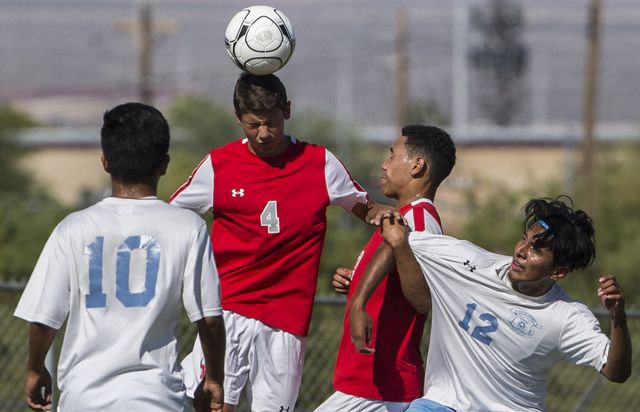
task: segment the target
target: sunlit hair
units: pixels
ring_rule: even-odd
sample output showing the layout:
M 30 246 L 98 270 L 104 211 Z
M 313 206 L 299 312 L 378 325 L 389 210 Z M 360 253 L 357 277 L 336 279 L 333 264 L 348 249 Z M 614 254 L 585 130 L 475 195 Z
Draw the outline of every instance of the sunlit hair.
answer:
M 243 115 L 249 112 L 268 112 L 276 109 L 285 110 L 288 102 L 286 89 L 284 85 L 277 76 L 272 74 L 264 75 L 257 75 L 243 72 L 238 79 L 235 87 L 233 101 L 236 114 L 239 119 Z
M 160 111 L 150 106 L 139 103 L 127 103 L 115 107 L 104 114 L 101 132 L 101 142 L 102 150 L 108 165 L 110 176 L 115 179 L 128 182 L 150 177 L 156 173 L 165 159 L 169 150 L 170 135 L 168 123 Z
M 534 248 L 548 247 L 553 253 L 555 266 L 566 266 L 572 271 L 578 269 L 584 269 L 591 265 L 596 256 L 593 220 L 585 211 L 573 209 L 573 201 L 568 196 L 561 196 L 555 199 L 543 198 L 529 200 L 523 208 L 526 216 L 523 225 L 523 232 L 541 220 L 544 231 L 534 236 Z M 565 203 L 561 198 L 565 199 L 569 204 Z
M 416 125 L 403 126 L 402 135 L 406 137 L 404 145 L 407 151 L 408 157 L 420 156 L 424 158 L 428 166 L 431 181 L 438 186 L 450 173 L 455 164 L 456 158 L 456 149 L 450 135 L 444 130 L 434 126 Z

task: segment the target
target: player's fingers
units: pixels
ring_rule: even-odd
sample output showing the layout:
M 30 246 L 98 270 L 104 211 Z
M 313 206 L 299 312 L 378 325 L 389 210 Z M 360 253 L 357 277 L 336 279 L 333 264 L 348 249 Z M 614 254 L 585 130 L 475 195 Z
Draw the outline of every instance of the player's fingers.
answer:
M 613 295 L 620 295 L 624 296 L 624 291 L 619 285 L 615 284 L 608 284 L 610 285 L 605 285 L 601 286 L 598 290 L 598 296 Z
M 340 275 L 343 278 L 350 280 L 352 279 L 352 270 L 347 268 L 340 267 L 336 269 L 336 274 Z
M 615 276 L 613 275 L 608 275 L 601 277 L 599 280 L 600 283 L 603 283 L 609 280 L 611 280 L 615 281 Z

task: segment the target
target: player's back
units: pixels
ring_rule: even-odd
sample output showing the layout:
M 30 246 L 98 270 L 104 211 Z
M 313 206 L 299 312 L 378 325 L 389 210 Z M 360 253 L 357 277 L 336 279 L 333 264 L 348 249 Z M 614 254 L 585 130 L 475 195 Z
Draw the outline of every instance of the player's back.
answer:
M 213 260 L 205 257 L 212 254 L 205 223 L 195 213 L 171 206 L 155 198 L 132 199 L 108 198 L 89 208 L 70 215 L 56 229 L 43 252 L 56 262 L 48 268 L 37 268 L 34 272 L 55 270 L 61 272 L 43 282 L 40 298 L 45 306 L 53 299 L 67 299 L 69 315 L 59 366 L 59 385 L 62 393 L 60 403 L 64 410 L 180 410 L 184 405 L 183 382 L 177 357 L 176 332 L 183 301 L 190 317 L 212 316 L 211 307 L 201 307 L 200 299 L 213 304 L 219 310 L 219 298 L 200 295 L 201 280 L 200 271 L 207 274 L 214 286 L 202 290 L 219 292 Z M 64 319 L 63 313 L 54 313 L 52 319 Z

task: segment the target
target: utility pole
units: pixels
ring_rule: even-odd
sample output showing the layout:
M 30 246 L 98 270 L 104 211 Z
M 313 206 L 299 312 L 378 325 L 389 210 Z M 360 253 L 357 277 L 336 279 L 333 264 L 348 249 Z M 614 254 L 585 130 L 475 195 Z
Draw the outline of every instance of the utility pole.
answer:
M 592 211 L 593 204 L 594 184 L 595 145 L 594 138 L 595 126 L 597 115 L 597 97 L 599 78 L 599 62 L 601 27 L 602 0 L 591 0 L 587 30 L 588 48 L 585 75 L 585 81 L 583 115 L 582 166 L 582 177 L 580 190 L 583 207 L 587 212 Z
M 453 125 L 456 130 L 465 130 L 468 125 L 468 43 L 469 21 L 469 8 L 467 0 L 455 0 L 455 5 L 453 15 L 453 65 L 452 69 L 453 79 Z
M 399 130 L 406 124 L 408 117 L 408 55 L 407 51 L 408 37 L 408 15 L 405 9 L 399 9 L 396 14 L 396 29 L 395 84 L 395 115 L 396 129 Z
M 152 20 L 152 6 L 147 1 L 140 5 L 138 19 L 121 19 L 116 22 L 115 26 L 118 31 L 135 34 L 137 38 L 138 52 L 138 74 L 137 78 L 138 92 L 140 102 L 150 105 L 154 104 L 153 103 L 152 65 L 153 49 L 153 37 L 154 33 L 171 34 L 177 32 L 180 26 L 178 19 Z

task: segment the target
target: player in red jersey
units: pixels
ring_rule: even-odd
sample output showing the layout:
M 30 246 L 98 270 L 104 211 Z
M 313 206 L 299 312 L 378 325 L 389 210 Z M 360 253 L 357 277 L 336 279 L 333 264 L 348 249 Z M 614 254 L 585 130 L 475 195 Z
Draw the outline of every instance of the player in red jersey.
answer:
M 171 198 L 171 203 L 204 214 L 212 210 L 214 217 L 211 239 L 221 282 L 222 303 L 227 331 L 227 346 L 225 384 L 225 412 L 234 411 L 242 389 L 247 384 L 248 399 L 253 411 L 292 411 L 298 394 L 304 358 L 305 338 L 308 332 L 316 286 L 320 257 L 326 229 L 326 207 L 341 206 L 366 222 L 378 223 L 383 216 L 403 217 L 395 209 L 375 203 L 351 177 L 340 161 L 323 147 L 305 143 L 284 134 L 285 121 L 290 117 L 291 104 L 287 99 L 285 87 L 275 75 L 260 76 L 243 73 L 237 81 L 234 93 L 234 107 L 238 123 L 247 137 L 211 151 L 200 164 L 189 179 Z M 195 387 L 199 379 L 201 357 L 197 341 L 193 353 L 183 361 L 188 386 Z
M 411 401 L 422 396 L 425 372 L 420 347 L 428 305 L 413 306 L 404 294 L 422 296 L 429 291 L 400 280 L 391 250 L 384 242 L 378 229 L 355 262 L 353 270 L 339 268 L 334 276 L 334 286 L 337 291 L 348 292 L 348 310 L 345 316 L 343 334 L 338 353 L 333 381 L 336 392 L 318 408 L 315 412 L 343 411 L 394 412 L 407 410 Z M 442 234 L 440 219 L 432 203 L 439 185 L 449 174 L 455 163 L 455 147 L 448 133 L 441 129 L 431 126 L 412 125 L 403 127 L 402 135 L 390 149 L 390 156 L 383 165 L 382 189 L 385 196 L 395 199 L 411 230 Z M 350 330 L 367 330 L 366 336 L 360 334 L 352 338 Z M 411 299 L 414 304 L 419 300 Z

